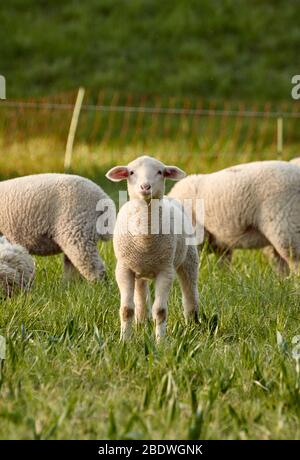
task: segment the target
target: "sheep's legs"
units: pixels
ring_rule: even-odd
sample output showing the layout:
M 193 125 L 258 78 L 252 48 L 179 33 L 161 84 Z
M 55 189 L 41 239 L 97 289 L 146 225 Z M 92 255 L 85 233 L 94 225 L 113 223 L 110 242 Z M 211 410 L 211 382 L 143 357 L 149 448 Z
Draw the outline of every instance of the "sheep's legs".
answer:
M 285 260 L 288 265 L 290 273 L 295 274 L 299 274 L 300 272 L 300 258 L 295 256 L 296 255 L 289 255 L 289 256 L 285 258 Z
M 64 275 L 63 277 L 65 281 L 69 281 L 77 279 L 79 279 L 81 276 L 79 272 L 76 268 L 72 263 L 68 257 L 64 254 Z
M 73 265 L 79 272 L 81 275 L 89 281 L 95 281 L 99 280 L 103 278 L 105 274 L 105 268 L 101 259 L 98 253 L 97 246 L 96 244 L 68 244 L 58 243 L 64 253 Z
M 157 342 L 164 336 L 166 331 L 167 311 L 167 305 L 169 294 L 172 284 L 174 277 L 174 272 L 162 272 L 157 275 L 155 285 L 155 300 L 152 309 L 152 315 L 155 323 L 156 335 Z
M 135 315 L 136 323 L 144 323 L 149 316 L 150 312 L 150 295 L 149 288 L 147 280 L 141 279 L 140 278 L 135 280 L 134 302 L 135 304 Z
M 264 254 L 271 256 L 272 260 L 277 262 L 277 270 L 283 274 L 299 274 L 300 270 L 300 241 L 299 234 L 296 230 L 293 223 L 290 225 L 285 219 L 284 222 L 274 222 L 274 224 L 271 228 L 268 224 L 265 229 L 262 229 L 262 232 L 266 238 L 270 243 L 271 248 L 266 247 L 264 250 Z
M 121 300 L 120 305 L 121 334 L 121 340 L 126 340 L 130 337 L 132 328 L 132 323 L 134 315 L 134 288 L 135 278 L 134 273 L 130 270 L 126 268 L 119 263 L 117 263 L 116 270 L 116 280 L 119 288 Z
M 268 261 L 272 264 L 279 275 L 286 276 L 289 274 L 289 266 L 286 260 L 283 259 L 274 248 L 273 246 L 268 246 L 263 249 L 263 254 L 267 257 Z
M 191 320 L 198 321 L 199 298 L 198 289 L 198 279 L 199 259 L 197 249 L 193 246 L 189 246 L 186 258 L 182 265 L 178 268 L 177 273 L 181 287 L 183 298 L 184 315 L 187 322 Z

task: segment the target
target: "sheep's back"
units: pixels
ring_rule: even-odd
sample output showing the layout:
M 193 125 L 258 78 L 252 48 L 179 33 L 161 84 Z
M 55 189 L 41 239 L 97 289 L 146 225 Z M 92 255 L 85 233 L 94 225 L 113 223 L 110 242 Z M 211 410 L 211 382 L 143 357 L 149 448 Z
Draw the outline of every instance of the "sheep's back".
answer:
M 211 174 L 191 175 L 176 184 L 170 192 L 170 196 L 180 199 L 193 199 L 193 210 L 195 206 L 195 199 L 202 199 L 204 207 L 204 225 L 206 230 L 217 238 L 231 245 L 245 232 L 252 228 L 259 227 L 261 220 L 271 219 L 276 217 L 288 205 L 293 202 L 295 206 L 299 206 L 300 214 L 300 201 L 298 197 L 300 193 L 300 168 L 287 162 L 273 161 L 263 161 L 234 166 Z
M 101 188 L 89 180 L 79 176 L 60 174 L 37 174 L 8 180 L 0 183 L 0 191 L 2 203 L 0 215 L 0 231 L 12 242 L 21 244 L 34 253 L 54 253 L 59 252 L 59 247 L 52 241 L 63 231 L 71 231 L 73 227 L 75 232 L 77 227 L 84 231 L 87 228 L 91 228 L 96 234 L 96 220 L 100 213 L 95 210 L 99 199 L 108 198 Z

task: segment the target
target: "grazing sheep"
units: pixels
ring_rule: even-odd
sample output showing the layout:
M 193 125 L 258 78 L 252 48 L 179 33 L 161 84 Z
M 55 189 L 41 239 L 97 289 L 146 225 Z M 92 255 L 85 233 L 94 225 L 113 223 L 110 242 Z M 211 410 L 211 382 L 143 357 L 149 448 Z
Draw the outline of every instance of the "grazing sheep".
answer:
M 300 166 L 300 157 L 296 157 L 292 159 L 289 161 L 289 162 L 295 165 Z
M 281 258 L 278 258 L 278 255 L 272 246 L 268 246 L 263 249 L 264 256 L 265 255 L 266 256 L 270 263 L 274 265 L 278 272 L 283 275 L 288 275 L 289 271 L 287 264 L 283 262 Z M 300 157 L 296 157 L 290 160 L 289 159 L 289 163 L 299 166 L 300 166 Z
M 33 281 L 35 273 L 35 265 L 32 257 L 31 257 L 26 249 L 19 245 L 13 245 L 4 237 L 0 237 L 0 286 L 1 294 L 6 297 L 10 296 L 15 292 L 21 290 L 28 290 L 30 287 Z
M 138 323 L 146 319 L 150 299 L 147 279 L 155 279 L 155 299 L 152 310 L 152 314 L 156 327 L 156 337 L 159 341 L 165 334 L 167 314 L 167 302 L 176 271 L 182 288 L 184 312 L 186 320 L 197 319 L 198 309 L 198 291 L 197 286 L 199 261 L 196 246 L 188 244 L 186 234 L 191 235 L 191 222 L 184 212 L 181 204 L 164 196 L 165 184 L 165 179 L 180 180 L 186 173 L 174 166 L 165 166 L 162 162 L 147 156 L 142 156 L 125 166 L 118 166 L 113 168 L 106 174 L 107 178 L 113 181 L 127 180 L 130 201 L 123 206 L 118 214 L 113 239 L 114 249 L 117 260 L 116 277 L 121 297 L 120 317 L 121 321 L 121 339 L 125 340 L 130 336 L 135 307 L 135 316 Z M 176 225 L 184 220 L 187 225 L 183 231 L 176 233 Z
M 300 254 L 300 168 L 288 162 L 278 161 L 262 161 L 234 166 L 211 174 L 191 175 L 176 184 L 168 195 L 181 201 L 187 198 L 202 198 L 204 202 L 204 226 L 206 238 L 210 244 L 211 248 L 229 260 L 234 248 L 260 248 L 271 245 L 273 249 L 273 254 L 276 258 L 278 271 L 283 272 L 287 270 L 295 271 L 299 268 Z
M 103 277 L 105 269 L 97 249 L 97 239 L 105 240 L 111 237 L 109 234 L 99 233 L 96 228 L 97 220 L 103 212 L 102 203 L 114 207 L 113 203 L 99 186 L 87 179 L 76 175 L 58 174 L 38 174 L 7 180 L 0 183 L 1 208 L 0 217 L 0 233 L 4 235 L 13 243 L 20 244 L 32 254 L 46 256 L 64 252 L 64 260 L 65 276 L 69 277 L 79 273 L 89 281 L 97 280 Z

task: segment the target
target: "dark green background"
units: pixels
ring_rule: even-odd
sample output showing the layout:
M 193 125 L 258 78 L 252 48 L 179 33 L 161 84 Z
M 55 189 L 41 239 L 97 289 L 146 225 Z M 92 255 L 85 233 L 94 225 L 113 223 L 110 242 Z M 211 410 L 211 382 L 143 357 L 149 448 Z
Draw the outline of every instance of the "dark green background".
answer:
M 138 94 L 181 95 L 196 95 L 201 97 L 254 100 L 290 100 L 291 76 L 300 72 L 300 2 L 296 0 L 93 0 L 9 0 L 0 4 L 0 73 L 6 76 L 8 98 L 53 94 L 75 88 L 82 84 L 96 91 L 102 88 Z

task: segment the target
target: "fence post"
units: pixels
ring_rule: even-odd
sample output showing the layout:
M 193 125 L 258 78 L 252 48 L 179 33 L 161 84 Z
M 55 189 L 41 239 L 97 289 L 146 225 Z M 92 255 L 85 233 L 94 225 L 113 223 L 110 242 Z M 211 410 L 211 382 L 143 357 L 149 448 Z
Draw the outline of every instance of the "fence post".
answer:
M 80 113 L 85 92 L 85 89 L 81 86 L 78 91 L 77 97 L 73 112 L 67 141 L 64 162 L 64 169 L 66 173 L 69 170 L 71 165 L 73 148 L 74 140 L 79 118 Z
M 277 155 L 280 157 L 282 155 L 283 151 L 283 117 L 281 116 L 277 118 Z
M 6 81 L 4 76 L 0 75 L 0 100 L 5 100 L 6 98 Z

